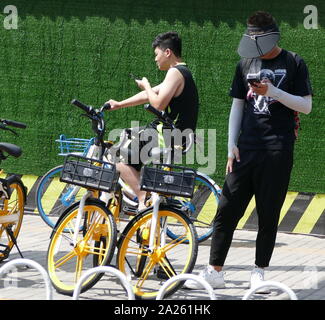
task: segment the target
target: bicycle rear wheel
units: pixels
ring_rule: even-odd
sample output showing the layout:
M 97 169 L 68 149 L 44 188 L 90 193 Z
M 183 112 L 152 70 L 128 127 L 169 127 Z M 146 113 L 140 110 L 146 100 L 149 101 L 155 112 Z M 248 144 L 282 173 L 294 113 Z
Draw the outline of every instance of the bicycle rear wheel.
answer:
M 104 266 L 109 264 L 113 256 L 116 245 L 116 226 L 112 215 L 100 200 L 93 199 L 88 199 L 84 207 L 83 215 L 81 225 L 83 226 L 79 230 L 76 243 L 74 243 L 74 232 L 79 206 L 79 202 L 74 204 L 65 211 L 52 234 L 48 250 L 47 259 L 47 266 L 50 278 L 56 290 L 60 293 L 68 295 L 72 295 L 77 282 L 86 271 L 97 266 Z M 82 285 L 81 292 L 88 290 L 101 278 L 103 274 L 95 274 L 87 279 Z M 64 232 L 68 229 L 68 233 Z
M 36 192 L 36 202 L 40 217 L 41 217 L 46 224 L 53 229 L 58 219 L 65 209 L 74 203 L 80 201 L 81 198 L 86 191 L 85 189 L 77 186 L 64 183 L 59 180 L 61 173 L 63 169 L 63 164 L 50 170 L 43 176 L 38 185 Z
M 189 273 L 193 270 L 196 261 L 198 249 L 197 235 L 193 224 L 186 215 L 173 208 L 165 207 L 161 207 L 158 214 L 158 222 L 155 239 L 155 243 L 153 248 L 149 248 L 150 227 L 152 219 L 152 209 L 143 212 L 131 220 L 123 231 L 119 241 L 119 249 L 117 257 L 117 265 L 120 270 L 127 275 L 133 288 L 136 298 L 146 300 L 155 299 L 163 282 L 178 274 Z M 182 226 L 182 231 L 179 237 L 171 241 L 165 234 L 167 225 L 173 224 L 177 223 L 180 229 Z M 184 281 L 173 283 L 166 291 L 166 296 L 170 295 L 176 291 L 183 285 Z M 184 244 L 186 240 L 189 244 Z
M 209 177 L 197 171 L 194 193 L 192 199 L 179 197 L 174 197 L 168 201 L 170 202 L 181 210 L 186 212 L 196 228 L 199 243 L 208 239 L 212 235 L 214 217 L 215 217 L 221 193 L 220 187 Z M 168 227 L 167 234 L 172 239 L 176 239 L 180 233 L 177 224 Z
M 11 176 L 7 179 L 9 188 L 11 194 L 9 199 L 1 197 L 0 200 L 0 262 L 8 257 L 10 252 L 14 245 L 20 231 L 23 219 L 24 212 L 25 198 L 25 188 L 23 184 L 19 178 L 15 176 Z

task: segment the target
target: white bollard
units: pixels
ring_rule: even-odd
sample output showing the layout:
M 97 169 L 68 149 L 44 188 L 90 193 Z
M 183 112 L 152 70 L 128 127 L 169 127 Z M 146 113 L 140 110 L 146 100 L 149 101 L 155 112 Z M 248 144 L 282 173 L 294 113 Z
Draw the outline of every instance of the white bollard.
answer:
M 78 281 L 74 290 L 73 295 L 73 300 L 78 300 L 80 294 L 82 283 L 91 275 L 95 273 L 109 273 L 114 275 L 119 278 L 124 287 L 127 291 L 128 296 L 128 300 L 135 300 L 135 297 L 131 286 L 126 277 L 122 272 L 115 268 L 107 266 L 98 266 L 100 267 L 95 267 L 91 269 L 84 273 L 84 274 Z
M 250 297 L 252 295 L 258 290 L 262 288 L 269 287 L 273 287 L 278 288 L 282 290 L 288 294 L 291 300 L 298 300 L 298 299 L 295 293 L 287 286 L 279 282 L 273 281 L 263 281 L 263 282 L 254 288 L 250 289 L 247 291 L 242 299 L 243 300 L 248 300 Z
M 29 266 L 38 270 L 41 274 L 45 282 L 46 292 L 46 299 L 48 300 L 52 300 L 53 298 L 53 289 L 47 271 L 38 263 L 34 261 L 29 259 L 21 258 L 22 259 L 17 259 L 10 261 L 3 265 L 0 269 L 0 276 L 7 271 L 11 269 L 15 266 L 20 265 Z
M 210 300 L 216 300 L 216 296 L 215 295 L 212 287 L 207 281 L 196 275 L 183 273 L 185 274 L 181 274 L 174 276 L 164 283 L 162 287 L 160 289 L 156 298 L 156 300 L 162 300 L 164 296 L 166 289 L 173 283 L 177 281 L 187 280 L 191 280 L 199 282 L 206 290 L 210 296 Z

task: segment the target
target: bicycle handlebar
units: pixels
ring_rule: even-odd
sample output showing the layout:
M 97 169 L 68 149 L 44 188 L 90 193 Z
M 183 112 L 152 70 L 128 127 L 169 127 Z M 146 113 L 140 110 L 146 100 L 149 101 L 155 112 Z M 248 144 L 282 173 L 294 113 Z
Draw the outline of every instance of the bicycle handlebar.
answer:
M 175 126 L 173 120 L 170 119 L 164 111 L 160 111 L 152 106 L 153 105 L 147 104 L 143 107 L 146 108 L 144 109 L 152 113 L 156 116 L 162 121 L 166 123 L 172 127 L 174 130 Z
M 14 144 L 2 142 L 0 147 L 0 163 L 2 162 L 1 161 L 7 159 L 7 156 L 3 153 L 9 153 L 7 154 L 18 158 L 22 153 L 22 151 L 20 147 Z M 9 126 L 24 129 L 28 126 L 27 125 L 23 123 L 11 120 L 1 119 L 0 120 L 0 129 L 7 130 L 11 132 L 15 135 L 19 135 L 13 129 L 6 127 Z
M 77 99 L 73 99 L 70 103 L 78 107 L 84 111 L 88 114 L 91 115 L 95 115 L 97 114 L 96 110 L 92 109 L 94 108 L 90 106 L 88 106 L 84 104 L 78 100 Z M 105 103 L 100 109 L 99 111 L 102 112 L 104 110 L 109 110 L 111 107 L 109 103 Z
M 91 106 L 86 105 L 78 100 L 77 99 L 73 99 L 70 103 L 76 106 L 85 112 L 86 113 L 82 115 L 91 119 L 92 121 L 92 129 L 95 133 L 96 135 L 95 144 L 97 145 L 101 145 L 105 148 L 106 146 L 104 141 L 105 129 L 105 124 L 103 111 L 105 110 L 109 110 L 111 107 L 109 103 L 105 103 L 103 106 L 98 109 L 96 109 Z
M 73 99 L 71 102 L 71 104 L 72 104 L 78 107 L 87 113 L 90 113 L 91 108 L 86 105 L 82 103 L 78 100 L 77 99 Z
M 102 108 L 104 109 L 102 110 L 110 110 L 111 109 L 111 105 L 109 103 L 105 103 Z
M 26 124 L 19 122 L 11 120 L 1 119 L 0 120 L 0 121 L 2 124 L 14 127 L 19 128 L 25 129 L 27 126 Z

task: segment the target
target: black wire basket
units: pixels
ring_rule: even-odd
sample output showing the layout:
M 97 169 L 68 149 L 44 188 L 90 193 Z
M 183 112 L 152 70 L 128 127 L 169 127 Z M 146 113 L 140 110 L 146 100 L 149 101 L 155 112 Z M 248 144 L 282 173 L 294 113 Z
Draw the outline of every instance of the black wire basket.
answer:
M 71 184 L 80 186 L 85 188 L 98 190 L 106 192 L 110 192 L 115 191 L 118 184 L 119 174 L 117 170 L 115 165 L 102 161 L 84 157 L 75 155 L 67 155 L 62 172 L 61 173 L 60 181 Z
M 141 177 L 140 182 L 141 190 L 160 193 L 167 195 L 171 195 L 192 198 L 194 190 L 196 173 L 194 169 L 172 165 L 162 164 L 156 164 L 151 167 L 147 166 L 142 167 L 141 172 Z

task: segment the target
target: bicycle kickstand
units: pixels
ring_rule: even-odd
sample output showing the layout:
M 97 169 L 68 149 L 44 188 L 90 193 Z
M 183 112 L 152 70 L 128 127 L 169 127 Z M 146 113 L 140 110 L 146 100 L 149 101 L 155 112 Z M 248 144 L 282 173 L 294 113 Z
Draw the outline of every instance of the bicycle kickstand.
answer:
M 13 242 L 17 249 L 19 254 L 22 257 L 20 258 L 24 258 L 18 246 L 16 239 L 10 226 L 8 226 L 7 225 L 6 230 L 10 238 Z

